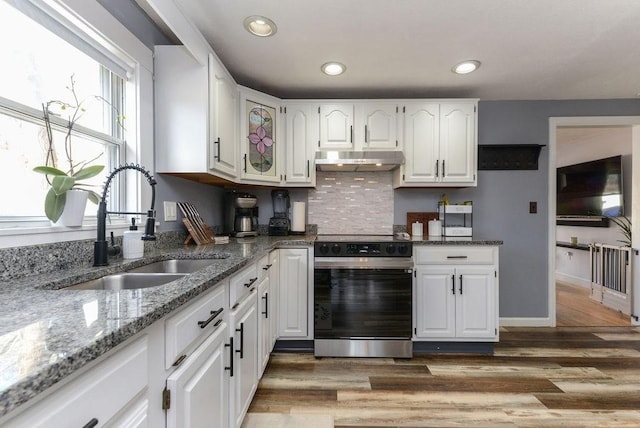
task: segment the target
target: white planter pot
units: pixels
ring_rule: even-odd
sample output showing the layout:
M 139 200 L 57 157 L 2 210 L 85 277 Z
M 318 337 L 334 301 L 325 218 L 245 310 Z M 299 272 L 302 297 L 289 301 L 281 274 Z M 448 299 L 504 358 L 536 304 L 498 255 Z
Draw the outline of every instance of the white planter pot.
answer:
M 66 198 L 66 203 L 63 212 L 58 221 L 54 223 L 54 226 L 75 227 L 81 227 L 85 212 L 88 196 L 88 192 L 80 190 L 72 190 L 67 191 Z

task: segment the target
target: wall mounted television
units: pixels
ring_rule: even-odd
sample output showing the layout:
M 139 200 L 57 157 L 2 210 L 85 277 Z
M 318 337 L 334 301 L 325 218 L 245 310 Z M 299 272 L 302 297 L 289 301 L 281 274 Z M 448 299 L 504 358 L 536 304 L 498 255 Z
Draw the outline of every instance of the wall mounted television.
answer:
M 624 215 L 622 155 L 611 157 L 557 168 L 556 196 L 557 224 L 562 225 L 593 226 L 608 226 L 608 218 Z

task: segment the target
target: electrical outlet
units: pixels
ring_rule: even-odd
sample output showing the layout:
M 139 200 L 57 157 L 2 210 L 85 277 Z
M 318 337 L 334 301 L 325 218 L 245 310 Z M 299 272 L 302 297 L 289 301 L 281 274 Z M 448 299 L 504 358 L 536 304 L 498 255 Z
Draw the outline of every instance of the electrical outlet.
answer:
M 529 213 L 535 214 L 536 212 L 537 214 L 537 203 L 536 201 L 533 201 L 529 202 Z
M 176 202 L 168 201 L 164 201 L 164 221 L 177 221 L 177 206 Z

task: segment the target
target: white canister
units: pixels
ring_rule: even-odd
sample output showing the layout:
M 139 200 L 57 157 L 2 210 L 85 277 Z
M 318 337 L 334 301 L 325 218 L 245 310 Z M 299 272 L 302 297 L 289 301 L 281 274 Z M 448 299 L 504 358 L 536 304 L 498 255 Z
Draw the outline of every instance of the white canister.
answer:
M 141 258 L 144 254 L 144 241 L 142 240 L 143 232 L 138 230 L 138 228 L 135 223 L 135 218 L 132 218 L 132 223 L 128 231 L 123 232 L 123 258 L 128 259 Z
M 293 202 L 292 213 L 291 232 L 305 232 L 306 224 L 305 206 L 305 202 L 300 202 L 297 201 Z
M 434 236 L 436 237 L 441 236 L 441 221 L 439 220 L 430 220 L 428 224 L 428 235 L 430 236 Z
M 422 240 L 423 236 L 423 224 L 419 222 L 416 221 L 416 222 L 412 224 L 412 239 L 415 240 Z

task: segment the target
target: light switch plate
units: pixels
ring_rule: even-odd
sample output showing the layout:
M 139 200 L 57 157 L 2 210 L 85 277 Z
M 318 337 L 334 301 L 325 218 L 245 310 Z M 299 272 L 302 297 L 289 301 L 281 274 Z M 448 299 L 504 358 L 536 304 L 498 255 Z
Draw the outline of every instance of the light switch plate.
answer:
M 176 202 L 168 201 L 164 201 L 164 221 L 177 221 L 177 206 Z

